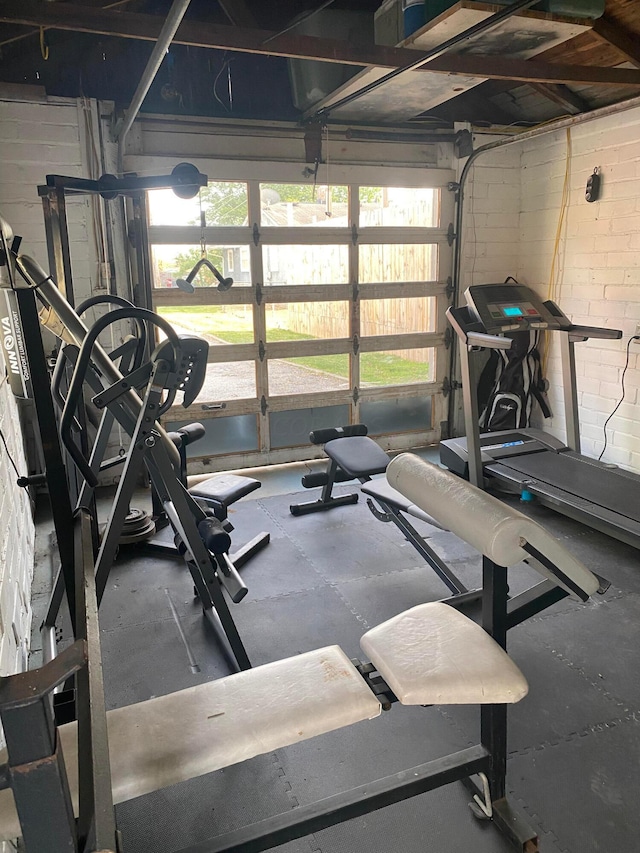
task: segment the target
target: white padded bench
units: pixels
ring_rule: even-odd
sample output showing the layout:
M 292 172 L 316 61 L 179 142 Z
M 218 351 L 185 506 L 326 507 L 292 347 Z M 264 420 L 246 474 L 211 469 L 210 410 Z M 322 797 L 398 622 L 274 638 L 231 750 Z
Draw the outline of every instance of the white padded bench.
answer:
M 385 473 L 389 484 L 445 527 L 468 543 L 499 566 L 512 567 L 525 560 L 542 574 L 563 588 L 573 597 L 584 601 L 599 590 L 600 581 L 557 540 L 536 522 L 510 506 L 451 473 L 410 453 L 404 453 L 392 459 Z M 556 574 L 523 548 L 528 543 L 558 568 Z
M 381 704 L 340 647 L 329 646 L 187 689 L 108 712 L 107 717 L 114 804 L 116 804 L 298 742 L 381 714 Z M 427 603 L 411 609 L 365 633 L 360 644 L 401 703 L 406 705 L 504 703 L 518 702 L 527 692 L 527 681 L 505 652 L 481 628 L 454 609 L 442 603 Z M 78 811 L 77 726 L 75 722 L 59 728 L 74 806 Z M 0 791 L 0 839 L 9 840 L 22 834 L 10 789 Z M 8 760 L 4 750 L 0 762 Z

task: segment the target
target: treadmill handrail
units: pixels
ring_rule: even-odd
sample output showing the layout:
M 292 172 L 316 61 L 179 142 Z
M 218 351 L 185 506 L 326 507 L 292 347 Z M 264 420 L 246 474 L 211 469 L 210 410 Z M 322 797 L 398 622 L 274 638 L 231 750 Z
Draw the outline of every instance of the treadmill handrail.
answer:
M 491 335 L 479 332 L 472 331 L 467 333 L 466 338 L 468 345 L 490 349 L 509 350 L 512 346 L 513 340 L 503 336 Z
M 512 346 L 512 339 L 501 336 L 491 335 L 485 332 L 480 331 L 477 327 L 483 328 L 480 322 L 472 319 L 468 307 L 463 306 L 459 307 L 449 306 L 446 311 L 446 316 L 458 336 L 467 346 L 507 350 Z
M 584 340 L 591 338 L 615 340 L 619 340 L 623 334 L 622 330 L 599 327 L 595 327 L 572 324 L 567 331 L 572 336 L 577 336 Z

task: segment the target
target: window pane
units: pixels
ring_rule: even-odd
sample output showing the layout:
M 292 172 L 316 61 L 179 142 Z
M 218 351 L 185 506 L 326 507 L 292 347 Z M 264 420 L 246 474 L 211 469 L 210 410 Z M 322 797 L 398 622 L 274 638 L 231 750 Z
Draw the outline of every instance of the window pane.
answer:
M 348 247 L 343 245 L 266 245 L 263 248 L 263 260 L 265 284 L 282 285 L 318 284 L 344 283 L 348 282 Z
M 147 197 L 150 225 L 178 225 L 183 226 L 200 224 L 199 202 L 197 197 L 190 199 L 182 199 L 176 196 L 171 189 L 161 189 L 157 190 L 149 190 Z
M 157 245 L 152 245 L 152 275 L 154 288 L 177 287 L 176 280 L 186 278 L 202 257 L 200 246 L 188 245 Z M 248 261 L 248 246 L 207 246 L 206 257 L 224 278 L 233 277 L 234 286 L 251 286 L 251 274 Z M 219 283 L 208 268 L 202 267 L 191 281 L 195 287 L 216 287 Z M 245 249 L 247 254 L 245 262 L 246 270 L 244 270 L 240 258 Z
M 220 455 L 227 453 L 258 450 L 257 416 L 253 414 L 214 418 L 202 418 L 202 422 L 205 427 L 205 434 L 201 439 L 187 447 L 187 457 L 194 458 Z M 173 421 L 166 424 L 167 430 L 177 430 L 193 421 Z
M 434 297 L 412 297 L 408 298 L 370 300 L 362 300 L 361 305 L 360 320 L 361 336 L 400 334 L 415 332 L 435 332 L 435 314 L 436 306 Z
M 288 184 L 260 184 L 261 202 L 261 224 L 265 226 L 303 227 L 336 226 L 346 227 L 348 223 L 348 186 L 304 185 Z
M 374 226 L 392 226 L 437 227 L 439 219 L 439 210 L 440 190 L 430 188 L 365 187 L 364 187 L 359 188 L 360 211 L 359 223 L 361 227 Z
M 348 337 L 349 322 L 348 315 L 348 302 L 327 302 L 267 304 L 265 308 L 267 335 L 267 342 L 292 340 L 342 338 Z
M 181 305 L 179 306 L 158 306 L 157 312 L 171 323 L 179 334 L 193 334 L 204 337 L 212 345 L 229 343 L 234 344 L 253 343 L 254 339 L 252 310 L 251 306 L 231 305 L 220 306 L 216 305 L 205 306 L 201 305 Z
M 248 219 L 247 184 L 238 182 L 210 182 L 207 187 L 203 187 L 200 192 L 200 197 L 186 200 L 178 198 L 170 189 L 149 191 L 148 198 L 150 224 L 155 225 L 177 225 L 175 226 L 201 225 L 200 204 L 205 215 L 205 224 L 209 226 L 232 226 L 247 225 Z
M 361 386 L 387 386 L 411 384 L 432 381 L 434 376 L 435 352 L 434 348 L 422 348 L 407 350 L 396 350 L 381 352 L 365 352 L 360 354 L 360 366 Z
M 362 401 L 360 405 L 360 415 L 363 422 L 367 424 L 371 435 L 397 432 L 420 431 L 430 430 L 432 426 L 432 397 L 420 398 L 413 395 L 410 399 L 404 398 L 391 400 L 371 401 Z
M 359 245 L 359 279 L 361 283 L 390 283 L 408 281 L 437 281 L 437 244 L 379 244 L 377 245 Z
M 315 429 L 327 428 L 349 423 L 349 405 L 339 405 L 334 406 L 272 412 L 269 414 L 271 445 L 275 448 L 294 446 L 309 446 L 309 433 Z
M 207 365 L 206 380 L 195 404 L 196 407 L 203 403 L 256 397 L 256 386 L 255 365 L 254 361 L 238 361 L 234 362 L 220 362 Z
M 298 393 L 308 393 L 347 389 L 349 385 L 349 354 L 300 357 L 294 357 L 286 359 L 270 359 L 268 363 L 269 381 L 269 393 L 276 396 Z

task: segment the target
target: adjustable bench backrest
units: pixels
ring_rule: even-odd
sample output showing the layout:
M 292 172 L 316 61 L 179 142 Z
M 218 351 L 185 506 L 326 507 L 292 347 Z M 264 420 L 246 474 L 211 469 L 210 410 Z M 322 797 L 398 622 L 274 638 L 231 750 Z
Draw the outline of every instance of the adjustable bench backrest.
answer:
M 522 513 L 450 472 L 409 453 L 403 453 L 393 459 L 388 466 L 385 476 L 390 484 L 445 527 L 472 546 L 499 566 L 510 567 L 526 560 L 541 573 L 563 588 L 571 595 L 584 601 L 598 590 L 600 582 L 591 572 L 539 524 Z M 536 559 L 531 550 L 538 553 L 544 560 Z

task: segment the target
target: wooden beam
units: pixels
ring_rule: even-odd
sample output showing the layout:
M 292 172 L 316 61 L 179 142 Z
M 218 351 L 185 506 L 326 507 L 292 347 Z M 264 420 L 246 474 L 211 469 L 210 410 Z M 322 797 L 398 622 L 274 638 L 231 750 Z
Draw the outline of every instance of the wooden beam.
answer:
M 0 47 L 23 39 L 29 37 L 39 35 L 39 29 L 31 29 L 25 30 L 20 27 L 12 27 L 9 31 L 5 30 L 0 38 Z M 107 9 L 118 7 L 128 3 L 132 0 L 115 0 L 115 2 L 105 2 L 105 0 L 83 0 L 87 5 L 98 6 Z
M 580 113 L 589 111 L 590 107 L 586 100 L 563 84 L 552 84 L 530 83 L 531 88 L 547 99 L 552 101 L 564 109 L 571 115 L 575 115 Z
M 614 23 L 606 17 L 601 17 L 594 22 L 592 32 L 602 40 L 610 44 L 624 56 L 628 60 L 638 67 L 640 67 L 640 36 L 636 33 L 629 34 L 618 25 Z
M 173 42 L 191 46 L 304 59 L 316 59 L 335 63 L 386 68 L 400 68 L 415 62 L 416 50 L 376 46 L 361 46 L 348 41 L 297 35 L 276 36 L 270 31 L 241 28 L 184 20 L 178 30 Z M 524 82 L 597 84 L 640 87 L 640 73 L 634 69 L 606 68 L 591 66 L 566 66 L 529 60 L 518 60 L 468 54 L 446 54 L 429 62 L 421 71 Z M 11 0 L 0 0 L 0 22 L 41 26 L 57 29 L 152 41 L 156 41 L 165 19 L 159 16 L 85 8 L 64 4 L 23 0 L 17 5 Z

